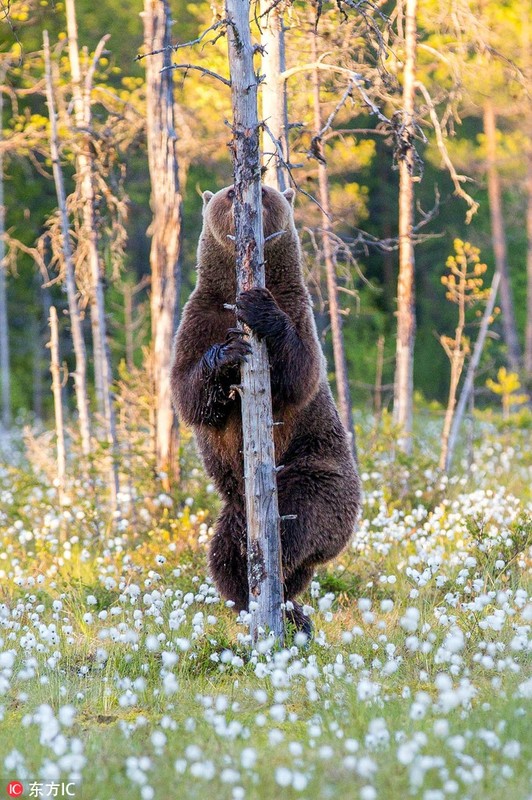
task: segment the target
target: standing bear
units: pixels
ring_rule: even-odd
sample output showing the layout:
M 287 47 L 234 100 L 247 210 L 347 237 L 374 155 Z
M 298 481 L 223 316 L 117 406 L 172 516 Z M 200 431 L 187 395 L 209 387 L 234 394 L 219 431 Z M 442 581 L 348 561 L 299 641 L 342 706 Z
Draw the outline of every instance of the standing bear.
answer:
M 248 608 L 245 507 L 240 397 L 233 387 L 240 383 L 240 365 L 250 353 L 250 345 L 235 322 L 243 322 L 260 338 L 266 341 L 270 364 L 272 399 L 274 420 L 282 424 L 274 426 L 276 464 L 282 466 L 277 475 L 279 515 L 297 515 L 281 521 L 282 561 L 285 599 L 293 602 L 288 617 L 296 627 L 310 633 L 310 622 L 294 599 L 309 584 L 316 566 L 336 557 L 348 542 L 356 522 L 360 505 L 360 484 L 347 436 L 341 423 L 326 379 L 326 365 L 318 340 L 309 295 L 302 277 L 300 245 L 293 218 L 293 189 L 281 193 L 267 186 L 262 188 L 266 287 L 247 290 L 238 296 L 235 309 L 236 279 L 233 208 L 234 190 L 231 186 L 216 193 L 204 192 L 203 227 L 198 246 L 198 284 L 186 303 L 175 341 L 171 380 L 174 403 L 182 421 L 192 426 L 206 467 L 223 499 L 224 506 L 217 521 L 209 553 L 209 567 L 221 596 L 234 602 L 236 611 Z

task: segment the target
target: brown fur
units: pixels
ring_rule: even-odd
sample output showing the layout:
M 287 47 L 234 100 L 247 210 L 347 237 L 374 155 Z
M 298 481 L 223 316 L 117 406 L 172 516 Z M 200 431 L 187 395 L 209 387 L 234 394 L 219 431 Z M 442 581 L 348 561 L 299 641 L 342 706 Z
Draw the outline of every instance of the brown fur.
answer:
M 266 186 L 263 190 L 263 213 L 265 237 L 284 229 L 285 233 L 265 243 L 266 289 L 251 289 L 238 297 L 236 316 L 267 342 L 271 368 L 272 401 L 275 421 L 284 423 L 274 428 L 276 461 L 284 466 L 277 475 L 280 515 L 297 514 L 296 520 L 283 520 L 281 526 L 285 599 L 292 600 L 309 584 L 316 565 L 334 558 L 345 546 L 353 531 L 360 503 L 359 480 L 344 429 L 341 425 L 326 378 L 325 362 L 318 342 L 309 295 L 302 278 L 300 245 L 293 221 L 292 189 L 282 194 Z M 207 471 L 212 477 L 225 503 L 217 523 L 209 554 L 210 569 L 221 595 L 234 601 L 237 611 L 248 607 L 248 594 L 240 400 L 230 387 L 239 382 L 240 364 L 250 350 L 242 333 L 235 331 L 235 312 L 225 309 L 223 303 L 234 304 L 236 293 L 235 256 L 233 240 L 232 186 L 213 195 L 205 192 L 204 223 L 198 249 L 198 283 L 184 309 L 175 344 L 172 380 L 174 402 L 182 420 L 193 426 Z M 297 603 L 292 617 L 299 627 L 307 627 Z

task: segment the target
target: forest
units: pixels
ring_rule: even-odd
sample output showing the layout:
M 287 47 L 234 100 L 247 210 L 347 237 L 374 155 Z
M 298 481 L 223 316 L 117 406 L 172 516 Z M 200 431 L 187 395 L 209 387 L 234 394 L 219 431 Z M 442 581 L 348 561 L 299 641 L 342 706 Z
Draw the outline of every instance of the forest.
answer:
M 0 788 L 8 796 L 74 796 L 91 800 L 202 798 L 210 791 L 222 800 L 356 797 L 362 800 L 494 800 L 507 791 L 519 800 L 532 797 L 532 747 L 526 721 L 532 697 L 532 496 L 532 127 L 530 7 L 514 0 L 229 0 L 220 3 L 168 0 L 11 0 L 0 4 Z M 171 380 L 175 336 L 199 277 L 198 243 L 213 194 L 234 183 L 236 271 L 244 269 L 248 199 L 261 186 L 286 194 L 301 245 L 303 277 L 342 430 L 360 477 L 361 507 L 348 545 L 336 558 L 318 560 L 296 606 L 309 622 L 301 628 L 292 601 L 282 603 L 268 637 L 257 622 L 253 549 L 248 545 L 249 611 L 239 609 L 221 590 L 208 559 L 226 500 L 206 461 L 201 431 L 177 415 Z M 273 477 L 251 521 L 251 463 L 245 393 L 261 352 L 275 394 L 273 357 L 247 327 L 250 355 L 230 396 L 241 395 L 248 543 L 271 541 L 265 514 L 271 512 L 281 553 L 268 555 L 260 584 L 283 594 L 281 533 L 304 509 L 276 509 L 284 467 L 274 455 L 285 421 L 261 424 L 273 406 L 255 415 Z M 251 46 L 247 77 L 242 76 L 243 21 Z M 253 111 L 257 121 L 242 135 L 237 121 Z M 224 304 L 242 325 L 237 297 Z M 273 230 L 264 245 L 287 232 Z

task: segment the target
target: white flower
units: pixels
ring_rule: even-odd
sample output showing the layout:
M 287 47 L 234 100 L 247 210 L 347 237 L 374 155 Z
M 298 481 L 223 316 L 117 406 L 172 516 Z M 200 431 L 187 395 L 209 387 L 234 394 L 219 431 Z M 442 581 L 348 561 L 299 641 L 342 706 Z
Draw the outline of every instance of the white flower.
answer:
M 506 758 L 515 759 L 519 758 L 521 750 L 521 746 L 519 742 L 515 740 L 510 740 L 504 745 L 502 749 L 502 753 Z
M 247 747 L 242 750 L 240 758 L 243 769 L 252 769 L 256 762 L 257 757 L 257 753 L 255 749 L 251 747 Z
M 292 788 L 297 791 L 304 791 L 308 784 L 308 779 L 306 775 L 298 771 L 294 771 L 292 779 Z
M 71 727 L 77 712 L 73 706 L 69 705 L 66 705 L 59 708 L 58 717 L 60 724 L 66 727 Z
M 285 788 L 291 785 L 292 781 L 292 771 L 285 767 L 278 767 L 275 772 L 275 779 L 277 784 L 282 787 Z

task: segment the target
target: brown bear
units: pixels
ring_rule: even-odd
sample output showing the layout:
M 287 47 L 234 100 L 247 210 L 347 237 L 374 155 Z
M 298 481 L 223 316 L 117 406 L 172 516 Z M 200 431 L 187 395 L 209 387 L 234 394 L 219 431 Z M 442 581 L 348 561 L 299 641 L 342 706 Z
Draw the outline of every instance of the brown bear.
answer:
M 293 602 L 288 617 L 298 628 L 310 633 L 310 623 L 294 599 L 309 583 L 317 566 L 339 555 L 353 532 L 360 505 L 360 484 L 347 436 L 341 423 L 327 382 L 325 361 L 318 341 L 309 294 L 302 277 L 300 245 L 293 218 L 293 189 L 282 193 L 265 186 L 262 190 L 265 254 L 266 288 L 254 288 L 239 295 L 235 310 L 236 284 L 233 207 L 234 189 L 229 186 L 215 194 L 204 192 L 203 228 L 198 245 L 198 283 L 186 304 L 175 340 L 171 382 L 175 406 L 182 420 L 192 426 L 206 467 L 225 503 L 217 522 L 209 553 L 209 567 L 221 596 L 234 602 L 236 611 L 248 608 L 245 508 L 240 397 L 231 387 L 239 383 L 241 362 L 247 358 L 251 347 L 236 322 L 244 322 L 258 337 L 266 340 L 269 357 L 274 420 L 283 424 L 274 426 L 276 464 L 282 466 L 277 477 L 280 516 L 296 515 L 295 519 L 281 520 L 282 561 L 285 599 Z

